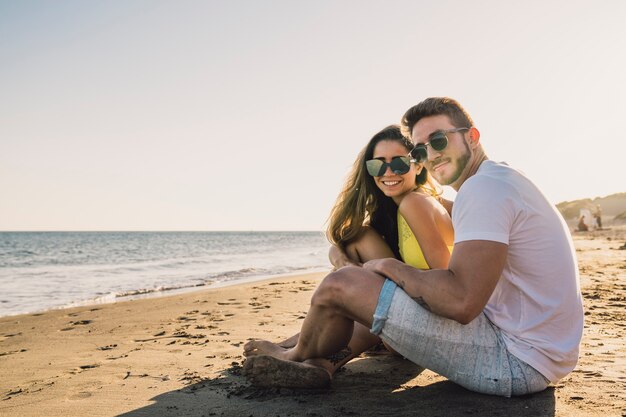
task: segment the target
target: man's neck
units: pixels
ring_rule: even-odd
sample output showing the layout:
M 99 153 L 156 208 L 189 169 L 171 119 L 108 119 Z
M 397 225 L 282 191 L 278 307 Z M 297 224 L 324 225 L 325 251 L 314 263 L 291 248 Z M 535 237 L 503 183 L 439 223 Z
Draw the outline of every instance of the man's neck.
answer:
M 482 163 L 488 159 L 487 155 L 483 151 L 482 147 L 478 147 L 473 153 L 469 161 L 460 177 L 459 177 L 455 183 L 451 184 L 452 188 L 457 192 L 465 181 L 472 176 L 476 174 Z

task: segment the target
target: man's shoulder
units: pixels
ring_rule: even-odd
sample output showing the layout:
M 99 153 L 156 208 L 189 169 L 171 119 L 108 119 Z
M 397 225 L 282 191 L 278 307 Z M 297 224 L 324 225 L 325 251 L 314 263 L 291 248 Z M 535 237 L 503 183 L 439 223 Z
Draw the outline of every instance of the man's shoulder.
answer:
M 520 173 L 503 162 L 496 162 L 488 160 L 483 162 L 476 173 L 465 181 L 459 190 L 459 196 L 466 194 L 470 195 L 486 193 L 489 194 L 515 189 L 511 179 L 514 177 L 520 175 Z
M 509 236 L 513 222 L 520 210 L 520 204 L 519 191 L 511 179 L 516 171 L 504 164 L 490 161 L 486 161 L 481 164 L 476 174 L 466 180 L 459 190 L 454 203 L 452 216 L 455 232 L 455 243 L 470 240 L 486 240 L 509 244 Z
M 490 160 L 485 160 L 480 166 L 476 174 L 468 179 L 469 180 L 477 178 L 498 178 L 500 179 L 505 178 L 508 176 L 513 176 L 524 175 L 514 168 L 510 166 L 505 162 L 498 162 Z

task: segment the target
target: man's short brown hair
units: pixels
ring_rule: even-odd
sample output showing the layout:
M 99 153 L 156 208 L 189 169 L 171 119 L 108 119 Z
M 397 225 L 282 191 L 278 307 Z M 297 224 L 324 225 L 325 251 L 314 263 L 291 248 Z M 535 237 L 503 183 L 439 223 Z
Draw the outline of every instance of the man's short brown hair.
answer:
M 446 97 L 430 97 L 407 110 L 402 118 L 401 122 L 404 133 L 410 137 L 414 126 L 419 120 L 425 117 L 434 116 L 443 114 L 448 116 L 451 122 L 456 128 L 465 127 L 469 128 L 473 126 L 473 122 L 470 116 L 456 100 Z

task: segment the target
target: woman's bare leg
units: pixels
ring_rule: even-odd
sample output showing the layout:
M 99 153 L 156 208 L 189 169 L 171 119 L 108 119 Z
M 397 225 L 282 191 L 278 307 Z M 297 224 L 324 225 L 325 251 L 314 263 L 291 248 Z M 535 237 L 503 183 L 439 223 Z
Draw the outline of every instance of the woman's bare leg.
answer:
M 376 259 L 391 258 L 395 257 L 389 246 L 376 230 L 368 226 L 365 231 L 358 240 L 350 244 L 346 247 L 350 257 L 356 257 L 360 263 L 364 263 L 368 261 Z
M 365 262 L 375 259 L 394 257 L 393 253 L 389 247 L 376 230 L 370 227 L 365 227 L 364 231 L 358 239 L 350 243 L 343 249 L 333 245 L 329 251 L 329 260 L 336 270 L 345 266 L 360 266 Z

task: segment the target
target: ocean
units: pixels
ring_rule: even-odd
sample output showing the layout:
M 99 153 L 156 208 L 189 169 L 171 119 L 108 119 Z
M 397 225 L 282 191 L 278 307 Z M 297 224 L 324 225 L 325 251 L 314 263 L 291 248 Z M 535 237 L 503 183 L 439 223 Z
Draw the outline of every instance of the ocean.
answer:
M 134 298 L 169 294 L 179 291 L 278 275 L 323 271 L 331 269 L 327 256 L 329 244 L 321 232 L 0 232 L 0 316 L 37 312 L 50 309 L 112 302 Z

